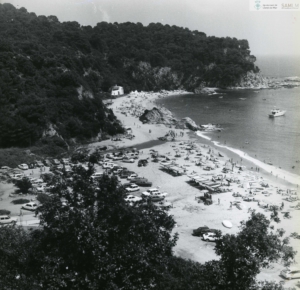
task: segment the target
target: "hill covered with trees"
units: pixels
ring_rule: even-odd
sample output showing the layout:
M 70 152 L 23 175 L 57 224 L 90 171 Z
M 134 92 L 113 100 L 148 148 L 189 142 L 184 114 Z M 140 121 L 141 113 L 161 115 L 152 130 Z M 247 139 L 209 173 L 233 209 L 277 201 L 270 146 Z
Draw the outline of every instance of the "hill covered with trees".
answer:
M 0 5 L 0 147 L 19 146 L 28 146 L 40 139 L 47 128 L 52 127 L 65 140 L 73 138 L 86 139 L 97 136 L 99 131 L 115 134 L 123 130 L 113 114 L 104 107 L 101 100 L 114 84 L 122 85 L 126 91 L 135 90 L 185 89 L 192 90 L 204 86 L 233 86 L 249 71 L 257 72 L 258 68 L 254 65 L 255 57 L 250 55 L 248 41 L 229 38 L 208 37 L 205 33 L 179 27 L 152 23 L 145 27 L 140 23 L 99 23 L 94 27 L 81 25 L 76 22 L 59 22 L 56 16 L 37 16 L 23 8 L 17 9 L 9 3 Z

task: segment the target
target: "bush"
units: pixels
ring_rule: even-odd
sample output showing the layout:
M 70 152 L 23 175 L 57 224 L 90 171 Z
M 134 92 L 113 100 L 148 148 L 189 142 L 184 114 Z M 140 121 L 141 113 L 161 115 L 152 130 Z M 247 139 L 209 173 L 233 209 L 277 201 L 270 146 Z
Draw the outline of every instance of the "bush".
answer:
M 30 200 L 26 199 L 24 199 L 20 198 L 22 199 L 17 199 L 12 201 L 11 203 L 16 204 L 14 205 L 19 204 L 24 204 L 30 202 Z
M 37 200 L 42 204 L 43 204 L 51 199 L 51 197 L 44 193 L 39 193 L 37 196 Z
M 0 211 L 0 215 L 10 215 L 11 212 L 8 210 L 1 209 Z

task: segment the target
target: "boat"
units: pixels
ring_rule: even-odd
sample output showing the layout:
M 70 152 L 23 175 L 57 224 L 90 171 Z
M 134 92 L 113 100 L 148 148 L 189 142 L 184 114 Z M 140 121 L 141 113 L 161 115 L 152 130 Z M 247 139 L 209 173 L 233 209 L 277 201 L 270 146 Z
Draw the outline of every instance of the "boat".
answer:
M 286 112 L 287 111 L 283 111 L 278 109 L 273 109 L 269 115 L 270 118 L 278 117 L 279 116 L 283 116 Z

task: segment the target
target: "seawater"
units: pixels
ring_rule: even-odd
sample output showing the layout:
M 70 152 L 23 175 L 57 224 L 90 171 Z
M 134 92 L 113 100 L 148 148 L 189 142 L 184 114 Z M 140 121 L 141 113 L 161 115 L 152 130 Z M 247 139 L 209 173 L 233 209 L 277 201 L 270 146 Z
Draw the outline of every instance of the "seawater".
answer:
M 220 132 L 213 132 L 205 133 L 205 137 L 220 144 L 240 150 L 253 157 L 261 161 L 270 162 L 276 167 L 280 167 L 285 170 L 300 175 L 300 162 L 297 162 L 300 158 L 300 88 L 287 89 L 241 90 L 229 90 L 219 91 L 219 94 L 211 95 L 201 95 L 193 94 L 167 97 L 158 101 L 159 105 L 165 106 L 178 118 L 189 117 L 194 120 L 197 124 L 207 124 L 209 123 L 218 124 L 224 129 Z M 274 107 L 287 111 L 285 116 L 274 118 L 269 118 L 268 115 Z

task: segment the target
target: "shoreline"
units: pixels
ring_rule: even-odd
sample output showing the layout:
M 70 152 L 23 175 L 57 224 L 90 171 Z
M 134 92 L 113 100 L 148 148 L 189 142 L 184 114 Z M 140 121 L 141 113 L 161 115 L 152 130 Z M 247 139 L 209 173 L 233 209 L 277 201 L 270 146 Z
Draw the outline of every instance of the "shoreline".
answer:
M 268 183 L 267 187 L 256 193 L 256 197 L 260 202 L 272 205 L 280 205 L 283 200 L 287 211 L 291 212 L 292 220 L 284 219 L 280 213 L 281 223 L 277 224 L 273 222 L 275 230 L 282 227 L 287 231 L 287 235 L 297 230 L 300 219 L 300 211 L 296 211 L 293 203 L 285 202 L 285 195 L 278 194 L 288 189 L 295 189 L 297 176 L 289 175 L 283 171 L 245 154 L 243 151 L 223 145 L 213 141 L 201 131 L 197 135 L 195 131 L 178 129 L 164 124 L 142 124 L 138 118 L 143 111 L 155 107 L 163 107 L 163 105 L 156 104 L 156 100 L 173 95 L 192 94 L 185 91 L 176 91 L 162 93 L 140 92 L 115 99 L 110 107 L 114 112 L 119 120 L 128 127 L 132 128 L 135 139 L 131 140 L 123 140 L 115 143 L 115 148 L 137 146 L 137 144 L 146 143 L 145 149 L 141 149 L 140 158 L 147 158 L 153 149 L 173 160 L 180 167 L 186 169 L 186 174 L 175 177 L 160 170 L 160 164 L 150 162 L 147 167 L 138 167 L 134 164 L 127 165 L 130 169 L 152 181 L 154 186 L 160 187 L 164 192 L 168 192 L 167 200 L 174 205 L 170 212 L 177 223 L 173 233 L 179 232 L 179 239 L 174 249 L 175 255 L 202 263 L 218 258 L 213 249 L 213 245 L 202 242 L 200 238 L 196 238 L 191 235 L 192 229 L 205 225 L 209 227 L 222 230 L 222 234 L 231 233 L 237 233 L 239 223 L 248 219 L 250 209 L 261 212 L 269 219 L 271 211 L 262 208 L 255 203 L 246 203 L 240 198 L 232 196 L 232 192 L 238 192 L 245 196 L 249 195 L 251 183 Z M 222 174 L 222 164 L 226 165 L 232 157 L 235 161 L 243 158 L 243 166 L 247 165 L 245 170 L 239 172 L 237 168 L 225 175 L 240 181 L 230 185 L 230 190 L 213 196 L 213 203 L 210 207 L 196 202 L 195 197 L 199 195 L 199 189 L 190 185 L 188 181 L 188 175 L 198 175 L 208 179 L 215 175 Z M 201 152 L 204 159 L 212 155 L 217 156 L 219 151 L 224 156 L 219 158 L 219 167 L 211 171 L 205 171 L 202 167 L 196 166 L 196 153 Z M 275 263 L 272 270 L 263 269 L 258 276 L 259 280 L 281 281 L 279 274 L 283 267 L 281 263 Z M 154 141 L 168 133 L 172 129 L 177 135 L 175 141 L 169 141 L 158 144 Z M 296 261 L 300 261 L 300 248 L 299 241 L 291 238 L 291 245 L 297 252 Z M 236 209 L 230 209 L 230 202 L 242 201 L 244 207 L 240 210 Z M 225 229 L 220 222 L 224 219 L 230 220 L 234 225 L 232 229 Z M 184 150 L 184 146 L 194 145 L 197 151 L 190 154 Z M 249 169 L 253 166 L 261 168 L 260 172 Z M 174 151 L 180 153 L 181 157 L 175 159 Z M 294 286 L 292 281 L 286 282 L 285 286 Z M 111 140 L 101 142 L 101 146 L 106 142 L 111 144 Z M 285 173 L 285 179 L 278 178 Z M 262 194 L 262 190 L 268 194 Z M 180 132 L 185 133 L 182 137 Z M 157 144 L 151 147 L 152 143 Z M 277 179 L 275 173 L 279 175 Z

